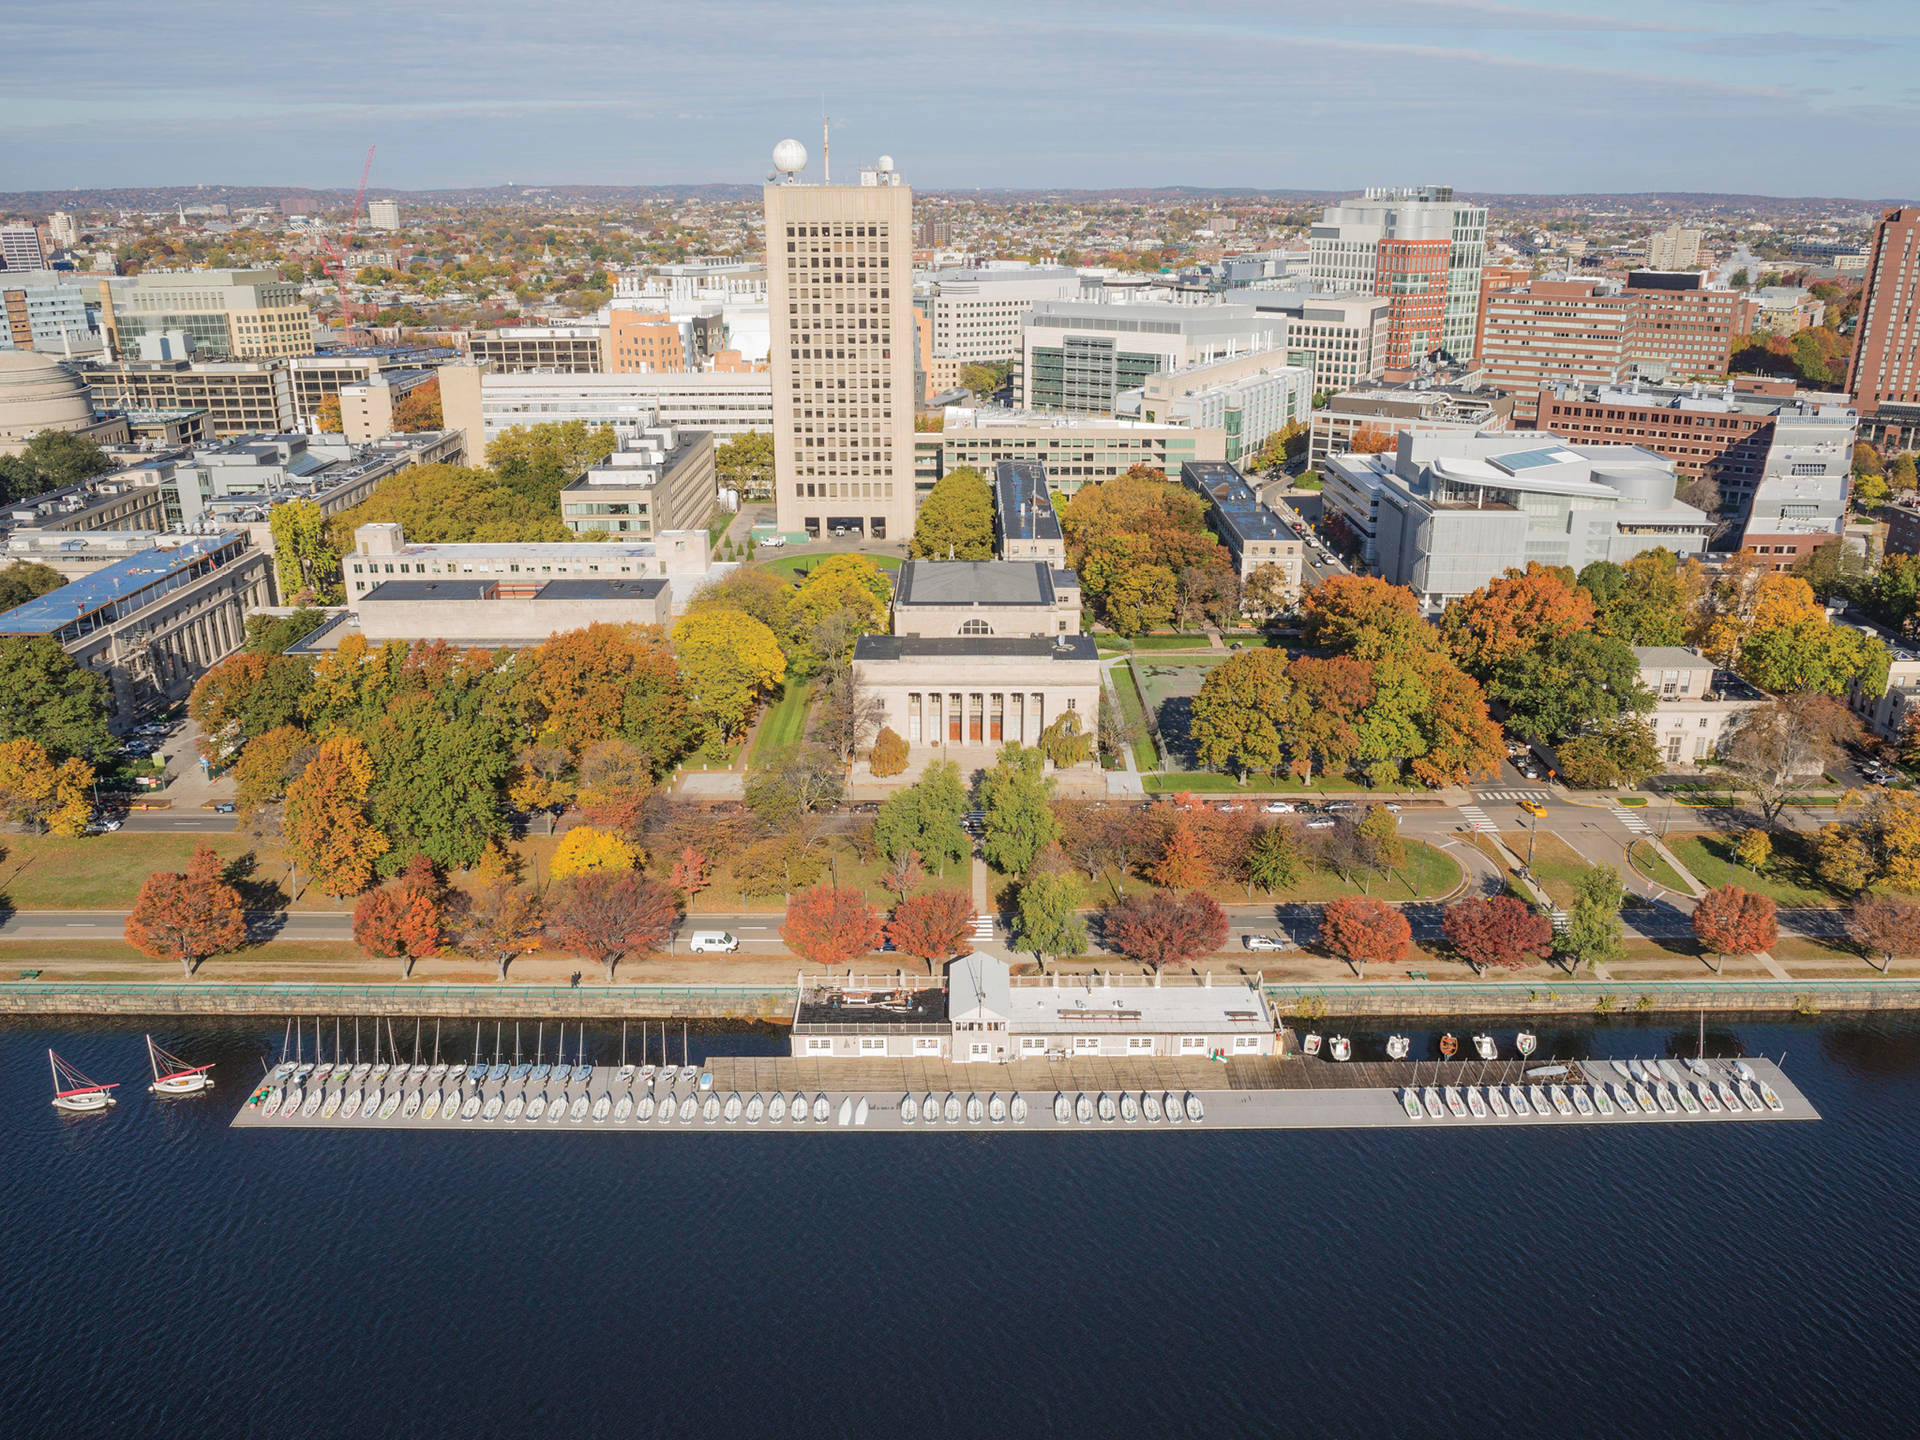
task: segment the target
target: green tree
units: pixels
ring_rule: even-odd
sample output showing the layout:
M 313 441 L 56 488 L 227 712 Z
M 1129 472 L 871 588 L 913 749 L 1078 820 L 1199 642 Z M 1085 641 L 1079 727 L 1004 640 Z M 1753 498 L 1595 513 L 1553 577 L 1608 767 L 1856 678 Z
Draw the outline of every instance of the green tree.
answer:
M 1739 672 L 1760 688 L 1775 693 L 1817 692 L 1840 696 L 1856 685 L 1863 694 L 1877 696 L 1885 693 L 1892 658 L 1884 641 L 1853 626 L 1832 624 L 1823 617 L 1803 619 L 1752 634 L 1740 649 Z
M 0 637 L 0 742 L 23 738 L 38 740 L 54 758 L 105 755 L 114 745 L 107 727 L 109 691 L 106 679 L 77 665 L 51 637 Z
M 284 616 L 260 613 L 249 616 L 246 623 L 244 648 L 251 653 L 263 655 L 280 655 L 325 623 L 328 617 L 321 609 L 301 607 Z
M 491 840 L 505 834 L 505 786 L 514 764 L 514 749 L 505 717 L 493 709 L 463 704 L 460 695 L 421 693 L 394 702 L 366 738 L 373 772 L 367 801 L 372 820 L 391 846 L 375 861 L 379 875 L 395 875 L 413 855 L 420 852 L 445 869 L 470 867 L 478 862 Z
M 33 487 L 7 496 L 16 499 L 69 485 L 114 471 L 115 464 L 95 441 L 64 431 L 42 430 L 29 440 L 17 458 L 18 464 L 9 477 L 9 489 L 14 476 Z
M 946 863 L 960 861 L 971 849 L 963 824 L 969 800 L 956 763 L 943 760 L 930 763 L 918 783 L 892 793 L 882 802 L 875 821 L 875 844 L 883 856 L 893 861 L 912 850 L 943 876 Z
M 1640 680 L 1640 667 L 1629 646 L 1617 638 L 1581 631 L 1551 638 L 1497 666 L 1488 680 L 1487 694 L 1506 705 L 1510 725 L 1521 733 L 1555 737 L 1570 735 L 1586 724 L 1607 721 L 1622 713 L 1644 713 L 1652 708 L 1652 697 Z
M 1916 456 L 1910 452 L 1902 452 L 1894 458 L 1886 473 L 1887 486 L 1894 492 L 1912 492 L 1920 478 L 1916 470 Z
M 550 495 L 533 496 L 486 469 L 432 463 L 409 466 L 379 483 L 367 500 L 331 518 L 332 543 L 340 554 L 351 553 L 355 528 L 368 523 L 400 523 L 407 539 L 424 543 L 564 542 L 575 538 L 558 516 L 557 484 Z
M 959 371 L 959 384 L 984 400 L 996 395 L 1006 384 L 1010 371 L 1009 365 L 1004 362 L 975 362 L 962 365 Z
M 862 635 L 887 633 L 891 587 L 885 573 L 871 559 L 860 555 L 833 555 L 813 568 L 788 600 L 786 631 L 790 638 L 789 661 L 795 675 L 810 675 L 826 664 L 834 664 L 849 658 L 855 641 Z
M 1861 441 L 1855 444 L 1852 460 L 1852 469 L 1855 476 L 1884 476 L 1886 472 L 1885 464 L 1877 450 L 1869 443 Z
M 1043 774 L 1044 754 L 1038 749 L 1010 743 L 1001 748 L 997 762 L 981 779 L 979 793 L 984 832 L 981 852 L 988 863 L 1006 874 L 1023 875 L 1032 867 L 1036 855 L 1058 838 L 1058 825 L 1051 807 L 1052 780 Z
M 34 562 L 17 561 L 0 570 L 0 611 L 6 611 L 60 588 L 67 583 L 65 577 L 52 567 Z
M 725 607 L 705 607 L 690 612 L 675 625 L 672 635 L 685 680 L 688 710 L 722 738 L 731 738 L 743 727 L 757 702 L 786 676 L 787 661 L 772 630 L 743 612 Z
M 1576 873 L 1573 883 L 1576 898 L 1568 910 L 1565 929 L 1558 939 L 1556 948 L 1568 961 L 1570 968 L 1577 970 L 1581 964 L 1605 964 L 1624 955 L 1624 928 L 1620 916 L 1624 895 L 1619 872 L 1614 866 L 1592 866 Z
M 503 483 L 546 511 L 557 516 L 560 489 L 612 454 L 618 443 L 614 428 L 605 425 L 594 427 L 581 420 L 510 427 L 486 446 L 487 463 Z
M 1816 595 L 1823 600 L 1838 598 L 1851 599 L 1863 594 L 1868 568 L 1864 556 L 1842 536 L 1835 536 L 1821 544 L 1793 565 L 1792 573 L 1807 581 Z
M 994 509 L 990 485 L 983 473 L 972 466 L 958 466 L 936 482 L 918 512 L 908 552 L 915 558 L 983 561 L 992 559 L 994 548 Z
M 314 500 L 293 500 L 274 506 L 269 517 L 278 585 L 283 598 L 298 603 L 305 598 L 330 603 L 340 598 L 340 555 L 334 545 L 327 518 Z
M 1910 637 L 1920 631 L 1920 556 L 1895 554 L 1886 556 L 1872 580 L 1868 594 L 1868 603 L 1878 618 Z
M 273 729 L 296 722 L 302 714 L 305 698 L 313 683 L 311 667 L 301 659 L 241 651 L 209 669 L 192 688 L 188 711 L 208 739 L 234 749 Z
M 1060 869 L 1040 868 L 1030 873 L 1019 886 L 1012 929 L 1013 942 L 1022 950 L 1034 955 L 1037 964 L 1044 970 L 1047 959 L 1083 953 L 1087 945 L 1086 928 L 1077 911 L 1082 899 L 1080 884 L 1074 876 Z
M 1579 573 L 1579 585 L 1592 596 L 1596 607 L 1595 630 L 1631 645 L 1652 646 L 1681 644 L 1685 633 L 1685 601 L 1676 555 L 1662 547 L 1636 556 L 1623 566 L 1610 561 L 1594 561 Z
M 1242 776 L 1253 773 L 1278 774 L 1288 762 L 1287 720 L 1292 694 L 1286 651 L 1266 648 L 1241 652 L 1209 670 L 1192 705 L 1189 733 L 1200 765 Z
M 1247 875 L 1249 882 L 1268 894 L 1289 890 L 1299 884 L 1304 874 L 1304 859 L 1297 835 L 1288 827 L 1269 825 L 1256 832 L 1248 846 Z
M 1659 750 L 1651 728 L 1640 715 L 1628 712 L 1594 724 L 1556 748 L 1563 778 L 1573 785 L 1594 788 L 1638 785 L 1661 768 Z
M 750 431 L 735 437 L 716 447 L 715 456 L 717 480 L 720 487 L 737 491 L 744 499 L 772 499 L 774 478 L 774 442 L 770 433 Z

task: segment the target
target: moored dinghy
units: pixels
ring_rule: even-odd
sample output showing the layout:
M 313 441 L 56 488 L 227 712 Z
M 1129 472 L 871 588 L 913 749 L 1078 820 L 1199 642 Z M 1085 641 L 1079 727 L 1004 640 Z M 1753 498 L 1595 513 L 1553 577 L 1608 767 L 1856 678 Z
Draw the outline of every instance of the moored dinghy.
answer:
M 1498 1086 L 1490 1084 L 1487 1088 L 1487 1100 L 1490 1108 L 1495 1116 L 1499 1118 L 1510 1118 L 1511 1112 L 1508 1105 Z
M 408 1091 L 402 1108 L 401 1115 L 402 1120 L 411 1120 L 417 1116 L 423 1101 L 423 1094 L 420 1089 L 416 1088 Z
M 537 1122 L 545 1116 L 548 1102 L 544 1091 L 533 1093 L 527 1100 L 523 1114 L 526 1122 Z
M 1184 1109 L 1179 1099 L 1170 1092 L 1165 1092 L 1162 1097 L 1167 1119 L 1170 1123 L 1180 1123 L 1184 1118 Z
M 1185 1094 L 1185 1108 L 1188 1120 L 1194 1123 L 1201 1123 L 1205 1117 L 1205 1111 L 1200 1096 L 1190 1091 Z
M 1399 1061 L 1405 1060 L 1410 1050 L 1410 1039 L 1406 1035 L 1396 1034 L 1390 1036 L 1385 1044 L 1388 1057 L 1392 1060 Z
M 798 1092 L 794 1092 L 789 1101 L 789 1118 L 795 1123 L 805 1122 L 809 1117 L 809 1106 L 804 1096 Z
M 1076 1120 L 1082 1124 L 1092 1123 L 1094 1116 L 1094 1107 L 1091 1098 L 1083 1092 L 1075 1095 L 1074 1108 Z
M 157 1045 L 150 1034 L 145 1037 L 154 1079 L 149 1088 L 152 1093 L 163 1096 L 183 1096 L 197 1094 L 211 1087 L 210 1065 L 190 1066 L 183 1060 Z
M 613 1108 L 612 1119 L 616 1124 L 626 1122 L 632 1114 L 634 1103 L 634 1097 L 631 1091 L 623 1092 Z
M 469 1122 L 477 1119 L 484 1103 L 481 1092 L 477 1089 L 468 1096 L 463 1103 L 460 1111 L 460 1120 Z
M 1007 1103 L 997 1091 L 990 1095 L 988 1103 L 988 1117 L 991 1122 L 997 1124 L 1005 1122 L 1007 1114 Z
M 769 1100 L 767 1110 L 767 1117 L 770 1122 L 783 1122 L 786 1117 L 787 1106 L 784 1094 L 776 1091 Z
M 364 1100 L 364 1092 L 358 1088 L 349 1090 L 342 1104 L 340 1116 L 343 1120 L 349 1120 L 357 1117 L 361 1106 Z
M 813 1107 L 813 1117 L 816 1122 L 825 1123 L 828 1119 L 831 1112 L 831 1104 L 823 1091 L 817 1093 Z M 950 1119 L 957 1119 L 957 1103 L 953 1096 L 949 1095 L 948 1104 L 950 1108 L 954 1108 L 956 1112 Z
M 941 1117 L 941 1112 L 938 1098 L 931 1092 L 927 1092 L 923 1097 L 921 1106 L 922 1118 L 926 1123 L 931 1124 L 938 1122 Z
M 1159 1096 L 1152 1091 L 1142 1093 L 1141 1102 L 1141 1107 L 1148 1121 L 1156 1123 L 1162 1121 L 1164 1114 Z
M 951 1124 L 959 1123 L 962 1109 L 960 1100 L 956 1094 L 949 1092 L 945 1098 L 942 1108 L 942 1115 L 945 1122 Z
M 652 1093 L 650 1091 L 641 1093 L 635 1103 L 634 1116 L 635 1123 L 641 1123 L 651 1121 L 654 1117 L 656 1106 L 656 1100 Z
M 978 1094 L 969 1093 L 965 1106 L 966 1121 L 971 1124 L 979 1124 L 984 1118 L 984 1106 Z
M 761 1120 L 765 1107 L 763 1098 L 759 1093 L 755 1093 L 747 1102 L 744 1111 L 744 1120 L 750 1124 L 756 1124 Z
M 1675 1092 L 1683 1109 L 1690 1115 L 1696 1115 L 1700 1113 L 1700 1106 L 1690 1087 L 1683 1083 L 1675 1086 Z
M 1422 1092 L 1422 1101 L 1429 1117 L 1435 1119 L 1443 1118 L 1445 1111 L 1444 1105 L 1438 1090 L 1432 1086 L 1425 1086 Z
M 1111 1123 L 1117 1118 L 1117 1108 L 1111 1096 L 1103 1091 L 1098 1096 L 1096 1104 L 1097 1112 L 1102 1122 Z
M 102 1113 L 117 1103 L 111 1092 L 118 1082 L 102 1083 L 92 1081 L 49 1049 L 48 1053 L 55 1091 L 51 1102 L 54 1107 L 68 1113 Z
M 1349 1038 L 1343 1035 L 1337 1035 L 1331 1037 L 1328 1043 L 1330 1058 L 1341 1063 L 1350 1059 L 1352 1051 L 1351 1042 Z
M 1303 1037 L 1302 1046 L 1303 1053 L 1309 1057 L 1318 1056 L 1322 1043 L 1322 1037 L 1314 1032 L 1309 1032 Z
M 524 1092 L 518 1092 L 506 1105 L 503 1117 L 506 1123 L 511 1124 L 520 1121 L 525 1109 L 527 1101 Z
M 680 1102 L 678 1117 L 682 1123 L 689 1123 L 694 1119 L 699 1106 L 695 1095 L 686 1095 Z
M 1484 1061 L 1492 1061 L 1496 1059 L 1498 1054 L 1496 1042 L 1491 1034 L 1487 1033 L 1473 1035 L 1473 1046 L 1478 1057 Z
M 306 1099 L 302 1104 L 300 1112 L 302 1118 L 311 1118 L 318 1112 L 325 1100 L 325 1094 L 316 1087 L 309 1091 Z
M 1056 1123 L 1064 1124 L 1069 1122 L 1071 1115 L 1071 1103 L 1066 1095 L 1062 1092 L 1056 1092 L 1053 1103 L 1053 1113 Z
M 1447 1086 L 1442 1093 L 1448 1110 L 1454 1118 L 1465 1118 L 1466 1114 L 1463 1098 L 1458 1087 L 1454 1086 Z
M 419 1117 L 424 1121 L 434 1120 L 438 1115 L 442 1101 L 441 1093 L 437 1089 L 426 1093 Z
M 854 1109 L 853 1123 L 856 1128 L 867 1126 L 870 1114 L 870 1106 L 868 1098 L 863 1095 Z
M 1024 1124 L 1028 1117 L 1028 1102 L 1021 1093 L 1015 1092 L 1010 1100 L 1009 1108 L 1012 1121 L 1017 1124 Z
M 843 1097 L 835 1118 L 837 1126 L 845 1128 L 851 1124 L 853 1112 L 853 1103 L 850 1097 Z
M 1587 1094 L 1585 1087 L 1576 1085 L 1571 1088 L 1571 1096 L 1576 1109 L 1583 1117 L 1592 1117 L 1594 1113 L 1594 1107 Z
M 1744 1109 L 1732 1087 L 1724 1082 L 1715 1082 L 1714 1089 L 1725 1112 L 1731 1115 L 1742 1114 Z
M 1131 1092 L 1122 1092 L 1120 1099 L 1120 1110 L 1122 1121 L 1129 1124 L 1137 1123 L 1139 1116 L 1139 1107 Z
M 1644 1113 L 1652 1114 L 1657 1113 L 1657 1105 L 1651 1092 L 1646 1085 L 1637 1083 L 1633 1088 L 1634 1097 L 1636 1102 Z
M 1596 1082 L 1591 1085 L 1592 1100 L 1600 1115 L 1604 1117 L 1611 1117 L 1614 1112 L 1612 1103 L 1603 1084 Z
M 1784 1105 L 1777 1093 L 1765 1081 L 1758 1081 L 1756 1084 L 1763 1101 L 1770 1110 L 1783 1113 Z
M 1611 1082 L 1608 1087 L 1616 1104 L 1623 1115 L 1630 1116 L 1639 1114 L 1639 1107 L 1625 1085 Z
M 719 1118 L 722 1110 L 722 1103 L 718 1096 L 708 1093 L 701 1105 L 701 1116 L 704 1122 L 711 1123 Z
M 504 1108 L 504 1100 L 501 1092 L 495 1091 L 486 1101 L 481 1111 L 480 1117 L 483 1122 L 489 1123 L 498 1119 Z
M 1530 1118 L 1532 1112 L 1524 1088 L 1511 1082 L 1506 1089 L 1507 1098 L 1516 1117 Z
M 1573 1115 L 1574 1109 L 1563 1085 L 1554 1084 L 1549 1091 L 1549 1099 L 1555 1111 L 1563 1117 L 1569 1117 Z
M 369 1090 L 366 1098 L 363 1102 L 360 1114 L 361 1119 L 371 1119 L 378 1111 L 383 1101 L 383 1095 L 380 1086 L 376 1085 Z
M 377 1115 L 379 1120 L 389 1120 L 396 1114 L 400 1107 L 403 1098 L 401 1090 L 396 1086 L 388 1090 Z
M 594 1102 L 591 1109 L 591 1119 L 595 1124 L 604 1123 L 613 1108 L 610 1094 L 604 1091 Z
M 919 1105 L 917 1098 L 909 1091 L 902 1096 L 899 1106 L 899 1112 L 902 1123 L 913 1124 L 918 1121 Z
M 546 1112 L 546 1121 L 550 1124 L 560 1123 L 566 1119 L 571 1099 L 564 1089 L 559 1095 L 550 1099 Z
M 723 1107 L 723 1118 L 726 1124 L 737 1123 L 744 1112 L 745 1106 L 740 1096 L 736 1093 L 729 1093 Z
M 1662 1112 L 1668 1114 L 1676 1114 L 1678 1109 L 1675 1099 L 1666 1085 L 1658 1085 L 1653 1087 L 1656 1100 Z
M 1410 1086 L 1404 1088 L 1401 1093 L 1402 1104 L 1409 1118 L 1415 1120 L 1422 1119 L 1424 1113 L 1418 1096 L 1415 1090 Z
M 1523 1059 L 1530 1058 L 1537 1047 L 1537 1036 L 1530 1032 L 1521 1031 L 1516 1034 L 1516 1048 Z
M 1465 1091 L 1467 1103 L 1470 1111 L 1475 1118 L 1484 1119 L 1488 1117 L 1488 1111 L 1477 1087 L 1468 1086 Z

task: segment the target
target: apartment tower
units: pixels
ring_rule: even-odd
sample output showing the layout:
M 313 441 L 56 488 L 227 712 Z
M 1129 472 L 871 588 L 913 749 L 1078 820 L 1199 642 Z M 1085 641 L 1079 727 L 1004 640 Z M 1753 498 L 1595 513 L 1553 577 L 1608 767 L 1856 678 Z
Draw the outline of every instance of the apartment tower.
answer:
M 1920 207 L 1906 206 L 1887 211 L 1875 229 L 1867 264 L 1866 278 L 1847 387 L 1860 414 L 1862 438 L 1909 447 L 1920 428 Z
M 1387 368 L 1409 368 L 1439 350 L 1461 361 L 1475 354 L 1488 212 L 1485 208 L 1455 201 L 1451 186 L 1430 186 L 1404 189 L 1370 189 L 1360 198 L 1329 206 L 1311 230 L 1310 278 L 1318 285 L 1343 293 L 1386 296 L 1391 300 Z
M 797 178 L 806 161 L 805 147 L 789 139 L 774 149 L 778 179 L 764 190 L 774 423 L 777 524 L 782 531 L 827 536 L 837 531 L 878 539 L 903 540 L 911 531 L 915 511 L 913 426 L 915 333 L 911 268 L 913 195 L 885 155 L 853 185 L 805 184 Z

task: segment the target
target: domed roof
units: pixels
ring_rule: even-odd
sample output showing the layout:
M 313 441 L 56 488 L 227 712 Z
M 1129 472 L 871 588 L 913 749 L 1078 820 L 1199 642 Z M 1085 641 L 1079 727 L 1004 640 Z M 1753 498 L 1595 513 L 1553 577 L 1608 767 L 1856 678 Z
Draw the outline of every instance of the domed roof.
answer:
M 89 388 L 54 357 L 29 350 L 0 350 L 0 442 L 26 440 L 46 429 L 71 431 L 85 427 L 93 422 L 93 408 Z

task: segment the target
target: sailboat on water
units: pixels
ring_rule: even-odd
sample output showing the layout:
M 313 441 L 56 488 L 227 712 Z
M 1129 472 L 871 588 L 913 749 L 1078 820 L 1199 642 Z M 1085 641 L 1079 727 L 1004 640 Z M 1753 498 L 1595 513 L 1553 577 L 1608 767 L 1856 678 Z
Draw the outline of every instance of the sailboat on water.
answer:
M 185 1060 L 161 1048 L 148 1033 L 146 1040 L 153 1077 L 149 1092 L 164 1096 L 182 1096 L 200 1093 L 212 1087 L 211 1064 L 190 1067 Z
M 101 1084 L 92 1081 L 49 1049 L 48 1053 L 56 1092 L 51 1103 L 57 1108 L 70 1113 L 90 1113 L 103 1111 L 117 1103 L 109 1092 L 118 1086 L 113 1083 Z

